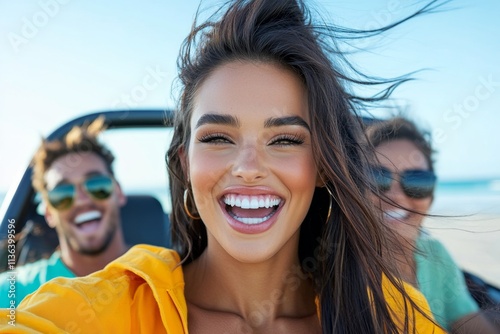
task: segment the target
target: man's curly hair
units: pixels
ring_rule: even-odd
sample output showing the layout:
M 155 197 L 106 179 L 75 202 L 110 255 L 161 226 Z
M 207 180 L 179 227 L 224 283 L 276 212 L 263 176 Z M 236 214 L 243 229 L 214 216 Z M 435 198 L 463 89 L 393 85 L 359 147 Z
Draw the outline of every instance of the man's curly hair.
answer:
M 50 167 L 54 161 L 66 155 L 73 153 L 80 154 L 93 153 L 102 158 L 110 174 L 114 175 L 112 168 L 112 164 L 114 160 L 114 156 L 104 145 L 99 142 L 97 138 L 100 133 L 105 130 L 105 120 L 102 115 L 90 123 L 86 123 L 81 126 L 75 126 L 66 134 L 62 140 L 47 141 L 44 137 L 40 146 L 34 156 L 32 162 L 33 169 L 32 182 L 33 187 L 39 192 L 43 194 L 46 186 L 44 177 L 46 172 Z M 74 168 L 78 163 L 79 159 L 67 159 L 67 168 Z

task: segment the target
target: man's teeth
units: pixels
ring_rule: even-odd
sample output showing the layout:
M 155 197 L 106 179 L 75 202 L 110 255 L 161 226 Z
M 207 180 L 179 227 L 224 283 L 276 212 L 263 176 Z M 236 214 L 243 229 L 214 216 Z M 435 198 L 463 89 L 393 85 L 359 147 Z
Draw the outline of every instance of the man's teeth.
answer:
M 408 212 L 404 210 L 400 209 L 399 210 L 395 210 L 387 211 L 384 212 L 384 215 L 386 219 L 389 218 L 396 219 L 400 220 L 406 218 L 408 214 Z
M 234 207 L 235 206 L 239 207 L 243 209 L 251 209 L 268 208 L 279 205 L 281 201 L 279 197 L 268 195 L 251 196 L 235 195 L 230 194 L 224 197 L 224 204 Z M 256 219 L 255 217 L 250 219 Z
M 95 220 L 100 219 L 102 215 L 101 212 L 97 211 L 98 210 L 94 210 L 92 211 L 88 211 L 80 214 L 76 216 L 74 221 L 76 225 L 77 224 L 81 224 L 85 222 Z

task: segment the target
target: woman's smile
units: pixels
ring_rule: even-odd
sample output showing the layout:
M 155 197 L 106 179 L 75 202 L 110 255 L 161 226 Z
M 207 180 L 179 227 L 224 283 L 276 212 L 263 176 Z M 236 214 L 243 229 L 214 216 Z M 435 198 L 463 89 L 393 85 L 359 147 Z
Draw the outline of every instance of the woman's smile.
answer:
M 252 196 L 233 194 L 229 194 L 224 197 L 225 210 L 235 219 L 245 224 L 251 225 L 263 223 L 269 219 L 278 209 L 282 199 L 269 195 L 264 195 Z
M 231 190 L 223 195 L 220 201 L 222 209 L 229 225 L 237 232 L 248 234 L 255 234 L 264 232 L 270 228 L 277 220 L 279 213 L 285 202 L 283 198 L 272 193 L 263 191 L 262 187 L 256 188 L 238 188 L 233 187 Z

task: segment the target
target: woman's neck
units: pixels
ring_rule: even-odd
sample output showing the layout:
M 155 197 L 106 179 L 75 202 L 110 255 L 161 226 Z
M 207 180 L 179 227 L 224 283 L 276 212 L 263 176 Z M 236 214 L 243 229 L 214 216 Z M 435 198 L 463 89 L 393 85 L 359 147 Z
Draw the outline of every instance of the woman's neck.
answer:
M 215 245 L 208 247 L 202 255 L 184 268 L 186 285 L 185 290 L 186 300 L 191 304 L 206 310 L 218 312 L 229 312 L 249 321 L 258 313 L 259 321 L 270 322 L 281 317 L 299 318 L 316 314 L 315 295 L 312 281 L 301 271 L 296 249 L 290 250 L 285 246 L 280 252 L 264 262 L 254 263 L 241 263 L 222 250 L 220 246 Z

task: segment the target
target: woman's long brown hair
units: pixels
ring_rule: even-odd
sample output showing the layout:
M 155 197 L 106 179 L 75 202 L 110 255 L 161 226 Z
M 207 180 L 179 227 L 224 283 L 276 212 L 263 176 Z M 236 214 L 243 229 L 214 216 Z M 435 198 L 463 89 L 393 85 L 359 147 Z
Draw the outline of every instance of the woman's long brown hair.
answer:
M 362 133 L 361 122 L 356 110 L 363 104 L 386 99 L 395 87 L 407 80 L 405 76 L 389 80 L 382 80 L 366 76 L 354 71 L 336 45 L 340 38 L 350 38 L 364 35 L 361 31 L 341 29 L 334 26 L 314 25 L 312 15 L 301 0 L 261 0 L 247 1 L 233 1 L 204 23 L 193 27 L 182 48 L 178 61 L 181 94 L 174 124 L 173 140 L 167 154 L 172 203 L 172 236 L 174 246 L 187 263 L 196 259 L 207 246 L 206 230 L 202 221 L 190 219 L 184 211 L 183 193 L 189 186 L 179 152 L 188 151 L 191 132 L 189 125 L 195 94 L 202 83 L 216 68 L 230 61 L 256 61 L 277 64 L 292 71 L 301 79 L 307 90 L 310 113 L 313 153 L 326 186 L 333 196 L 333 205 L 330 219 L 326 221 L 330 195 L 325 188 L 317 188 L 308 213 L 301 227 L 299 246 L 299 255 L 304 275 L 313 279 L 320 301 L 321 324 L 323 333 L 396 333 L 400 331 L 385 301 L 382 289 L 382 279 L 384 275 L 407 297 L 401 283 L 395 278 L 390 263 L 381 255 L 388 243 L 379 216 L 369 200 L 370 188 L 367 176 L 367 154 Z M 373 85 L 386 85 L 381 94 L 371 97 L 362 97 L 349 93 L 348 84 Z M 387 27 L 363 33 L 367 36 L 383 32 Z M 357 74 L 350 77 L 340 69 L 349 68 L 348 72 Z M 434 0 L 420 11 L 431 10 Z M 196 211 L 191 197 L 188 203 L 191 210 Z M 412 326 L 405 322 L 405 332 Z M 402 23 L 406 18 L 392 25 Z

